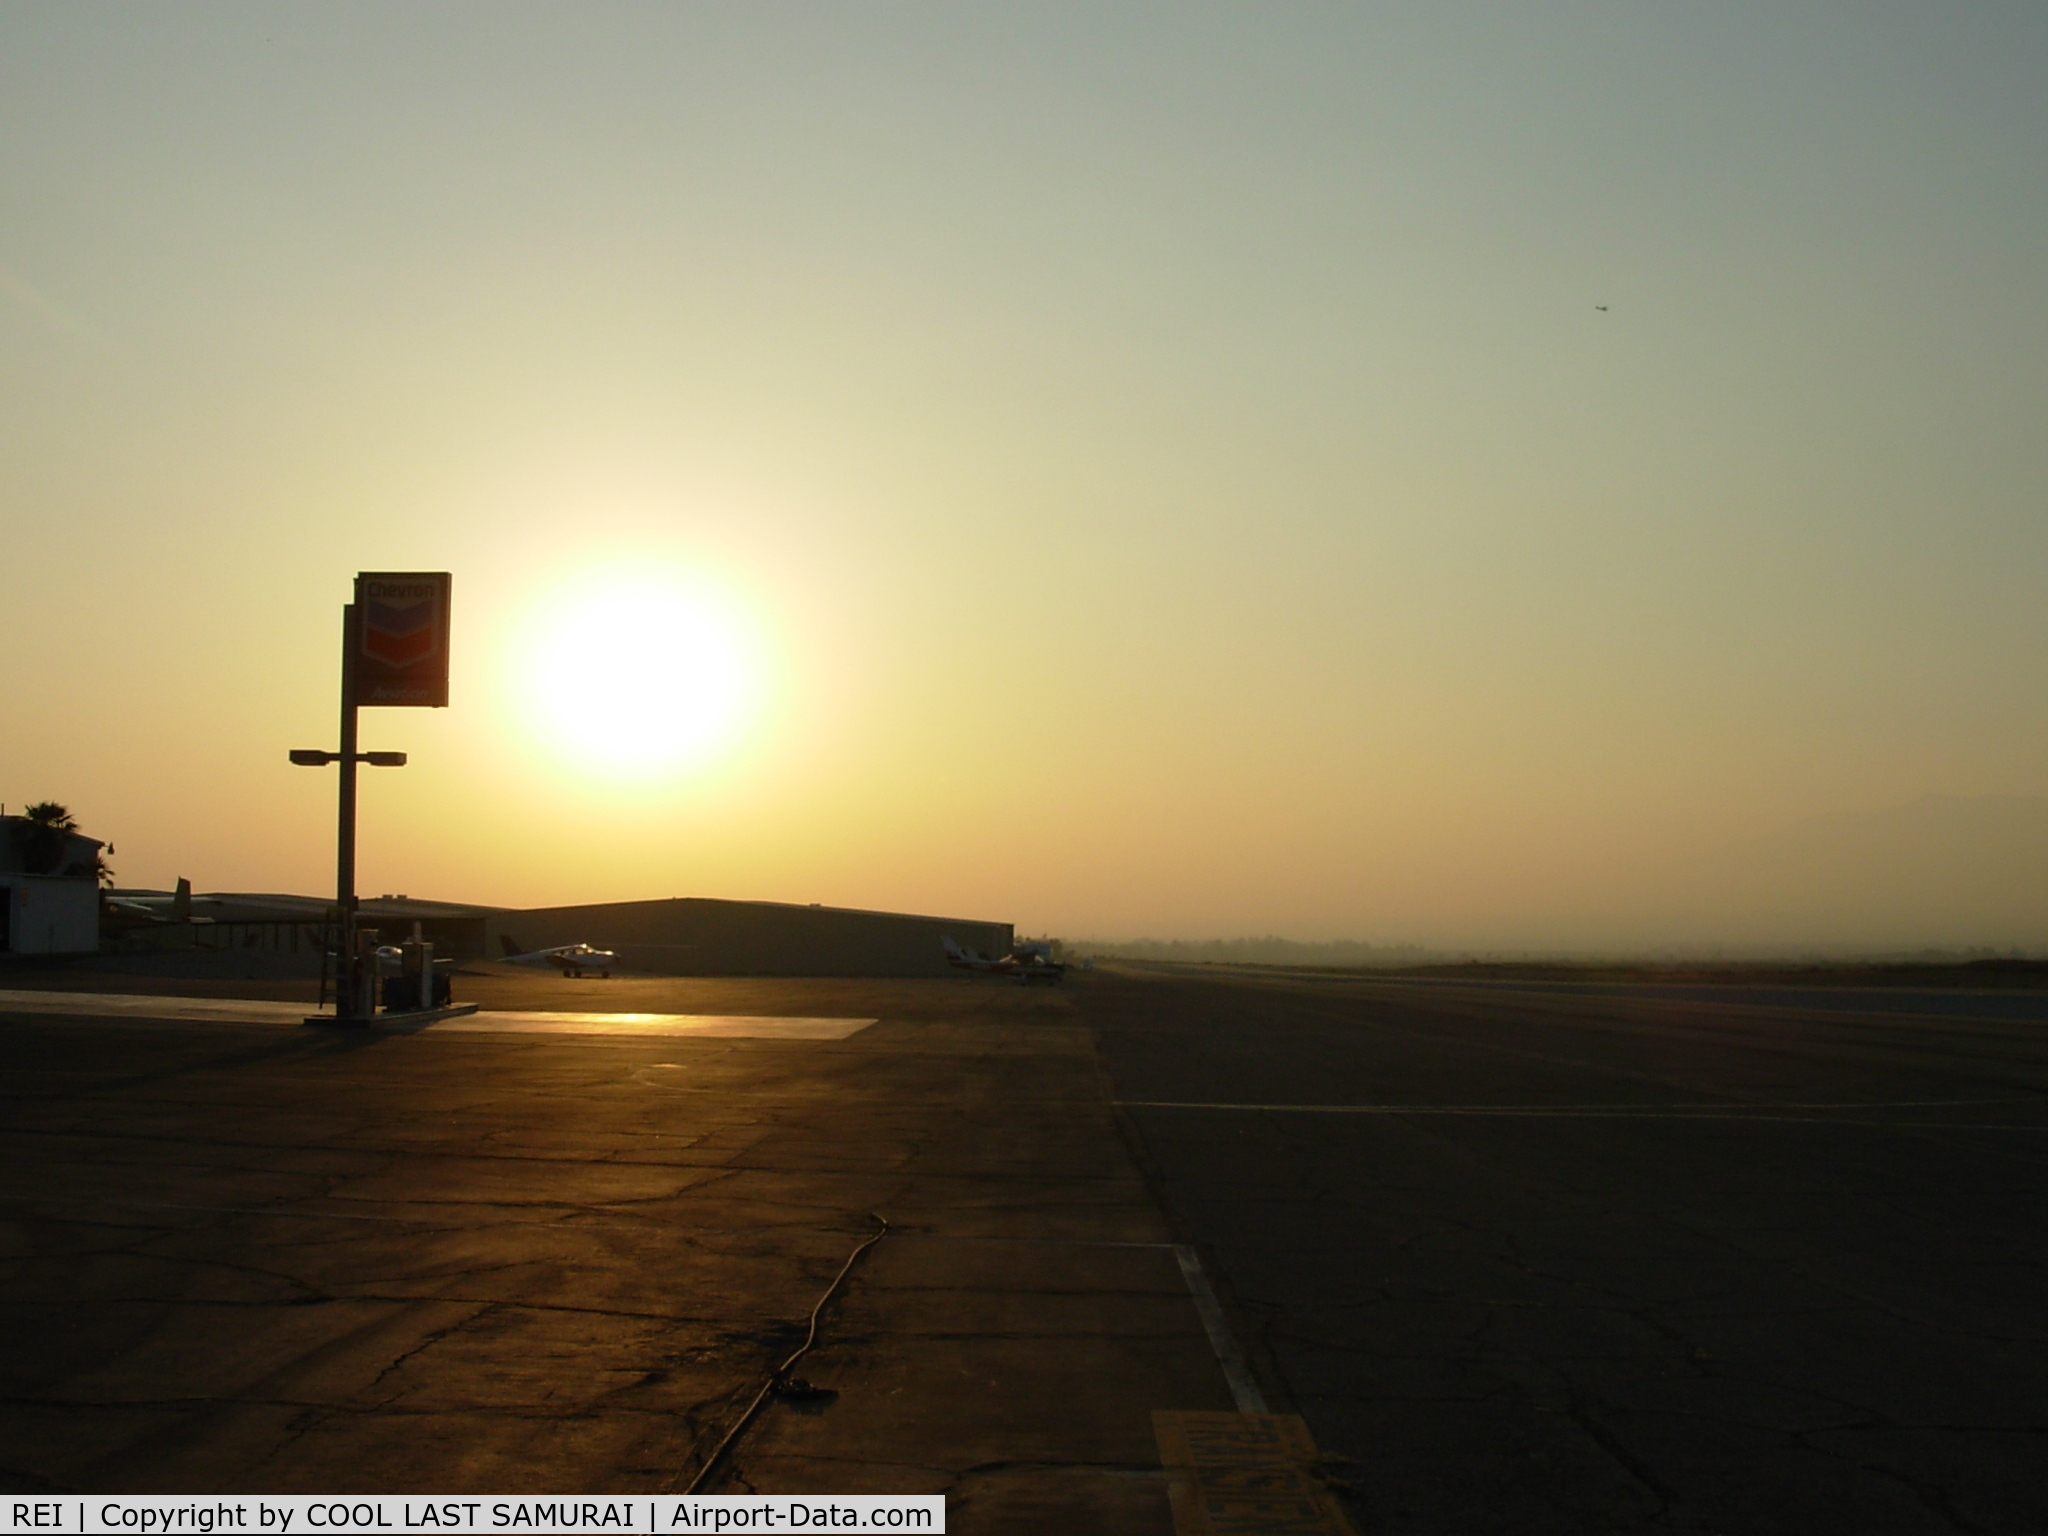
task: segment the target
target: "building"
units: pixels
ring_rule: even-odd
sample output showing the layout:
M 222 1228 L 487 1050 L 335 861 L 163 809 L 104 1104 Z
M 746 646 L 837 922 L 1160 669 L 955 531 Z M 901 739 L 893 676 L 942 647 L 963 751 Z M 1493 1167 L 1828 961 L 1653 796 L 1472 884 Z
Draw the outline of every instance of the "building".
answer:
M 98 855 L 104 844 L 75 832 L 58 830 L 19 816 L 0 816 L 0 954 L 25 955 L 90 954 L 99 948 L 99 913 Z
M 178 896 L 170 892 L 123 890 L 112 895 L 154 903 L 156 917 L 135 923 L 116 923 L 115 946 L 124 951 L 205 950 L 257 950 L 318 956 L 333 944 L 334 899 L 277 893 L 215 892 Z M 465 904 L 413 900 L 403 895 L 360 899 L 357 925 L 377 933 L 381 943 L 403 943 L 415 929 L 444 957 L 472 959 L 485 957 L 485 917 L 498 909 Z
M 671 975 L 898 976 L 941 975 L 950 972 L 942 942 L 947 937 L 989 955 L 1008 954 L 1014 939 L 1012 924 L 768 902 L 676 898 L 495 912 L 486 921 L 492 955 L 502 955 L 508 945 L 520 952 L 582 942 L 617 952 L 622 969 Z
M 517 910 L 387 895 L 361 898 L 356 922 L 386 943 L 404 942 L 416 925 L 441 956 L 468 960 L 504 957 L 508 944 L 518 952 L 584 942 L 618 953 L 621 970 L 666 975 L 907 976 L 948 974 L 943 939 L 995 956 L 1010 952 L 1014 929 L 1005 923 L 768 902 L 686 898 Z M 332 898 L 273 893 L 190 893 L 179 908 L 172 893 L 121 892 L 157 902 L 163 918 L 115 926 L 114 943 L 123 950 L 258 950 L 299 954 L 312 963 L 332 944 Z

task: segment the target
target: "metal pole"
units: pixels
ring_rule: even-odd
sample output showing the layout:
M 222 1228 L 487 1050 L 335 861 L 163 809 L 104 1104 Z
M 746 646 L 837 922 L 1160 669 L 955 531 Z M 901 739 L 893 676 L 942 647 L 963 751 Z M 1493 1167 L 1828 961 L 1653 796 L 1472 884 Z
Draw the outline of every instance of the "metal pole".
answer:
M 355 924 L 356 905 L 355 872 L 357 793 L 358 710 L 356 696 L 356 655 L 358 648 L 358 606 L 352 603 L 344 606 L 339 763 L 339 796 L 337 874 L 337 907 L 338 917 L 336 1019 L 360 1021 L 360 963 L 356 955 Z

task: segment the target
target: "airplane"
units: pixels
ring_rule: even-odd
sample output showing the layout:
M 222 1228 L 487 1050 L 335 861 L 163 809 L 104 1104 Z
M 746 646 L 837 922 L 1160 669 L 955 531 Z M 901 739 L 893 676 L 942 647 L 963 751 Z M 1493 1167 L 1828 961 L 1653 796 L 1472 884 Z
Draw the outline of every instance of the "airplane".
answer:
M 151 924 L 212 924 L 213 917 L 194 915 L 190 880 L 180 877 L 174 893 L 127 890 L 110 890 L 103 895 L 103 908 L 109 927 L 120 929 Z
M 985 956 L 975 949 L 959 945 L 949 936 L 943 936 L 942 943 L 949 965 L 978 973 L 1013 977 L 1023 984 L 1037 982 L 1060 984 L 1067 966 L 1052 959 L 1050 945 L 1043 942 L 1028 942 L 1017 946 L 1006 956 L 996 959 Z
M 506 963 L 529 965 L 553 965 L 566 976 L 580 979 L 588 972 L 593 971 L 607 979 L 617 964 L 615 951 L 599 949 L 584 942 L 526 952 L 508 935 L 500 935 Z

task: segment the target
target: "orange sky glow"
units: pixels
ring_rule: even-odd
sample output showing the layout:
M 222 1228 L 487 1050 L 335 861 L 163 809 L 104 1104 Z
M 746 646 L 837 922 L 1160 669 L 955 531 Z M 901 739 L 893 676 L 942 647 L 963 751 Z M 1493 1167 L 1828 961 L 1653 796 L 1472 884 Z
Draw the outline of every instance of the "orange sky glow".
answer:
M 2048 21 L 2036 10 L 1383 6 L 1015 9 L 552 6 L 118 9 L 80 3 L 0 14 L 0 639 L 7 659 L 0 801 L 64 800 L 132 885 L 321 892 L 332 878 L 333 776 L 287 766 L 287 748 L 333 745 L 340 610 L 357 569 L 455 572 L 452 707 L 366 714 L 364 746 L 407 750 L 412 765 L 363 778 L 362 889 L 516 905 L 695 894 L 954 913 L 1075 937 L 1284 935 L 1491 949 L 1978 945 L 2048 950 L 2048 432 Z

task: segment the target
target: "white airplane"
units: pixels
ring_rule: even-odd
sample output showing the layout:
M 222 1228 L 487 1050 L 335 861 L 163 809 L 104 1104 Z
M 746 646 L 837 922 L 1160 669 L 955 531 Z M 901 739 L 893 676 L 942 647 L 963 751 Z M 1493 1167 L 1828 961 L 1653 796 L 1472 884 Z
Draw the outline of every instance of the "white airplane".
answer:
M 991 958 L 970 947 L 959 946 L 950 936 L 943 936 L 942 944 L 950 966 L 975 972 L 1012 977 L 1022 984 L 1037 982 L 1057 984 L 1063 979 L 1066 966 L 1052 959 L 1049 945 L 1041 942 L 1030 942 L 1019 945 L 1009 954 L 999 959 Z
M 511 937 L 501 934 L 501 944 L 505 951 L 504 958 L 507 963 L 526 965 L 552 965 L 567 976 L 580 979 L 588 972 L 596 972 L 599 976 L 608 978 L 618 962 L 615 951 L 599 949 L 584 942 L 526 952 L 521 950 Z
M 189 879 L 180 877 L 173 893 L 114 889 L 103 893 L 103 908 L 109 927 L 124 928 L 150 924 L 211 924 L 213 917 L 195 915 L 192 908 L 193 899 Z

